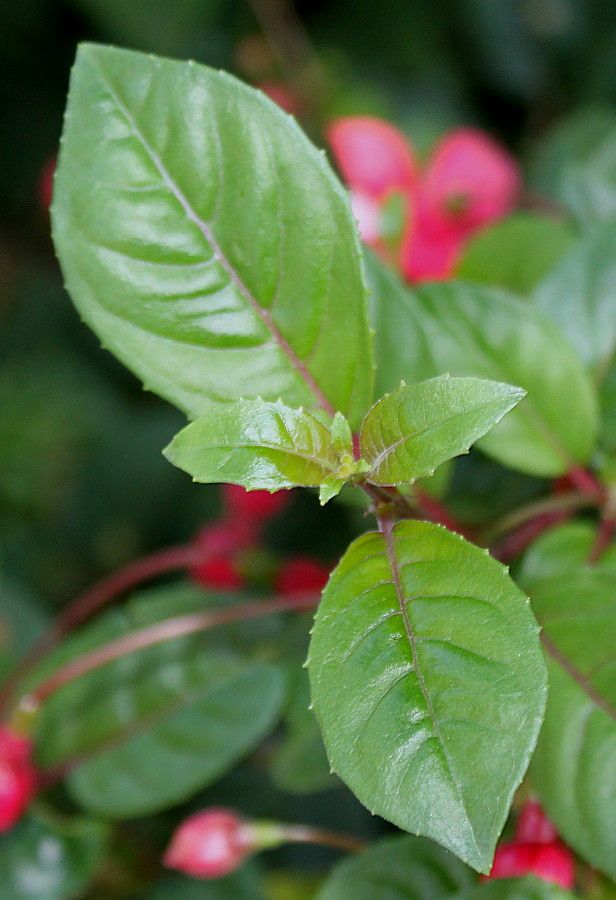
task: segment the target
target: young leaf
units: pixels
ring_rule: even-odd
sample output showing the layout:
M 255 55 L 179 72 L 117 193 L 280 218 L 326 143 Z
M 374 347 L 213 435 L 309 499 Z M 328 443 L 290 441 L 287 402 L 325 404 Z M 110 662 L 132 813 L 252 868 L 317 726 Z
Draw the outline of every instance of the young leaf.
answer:
M 332 766 L 367 807 L 406 830 L 431 837 L 481 871 L 488 872 L 496 840 L 504 823 L 514 791 L 524 774 L 541 725 L 546 693 L 546 673 L 536 623 L 524 596 L 509 578 L 505 569 L 485 552 L 439 526 L 417 521 L 400 523 L 384 534 L 367 533 L 352 544 L 330 579 L 316 617 L 308 661 L 314 706 Z
M 377 391 L 391 391 L 403 380 L 413 382 L 448 372 L 453 375 L 485 378 L 519 386 L 527 392 L 527 398 L 497 425 L 479 444 L 482 450 L 508 466 L 537 476 L 559 476 L 575 465 L 587 461 L 593 449 L 597 430 L 597 395 L 572 348 L 552 323 L 530 304 L 500 290 L 455 283 L 426 285 L 415 291 L 408 290 L 371 257 L 367 268 L 372 288 L 371 310 L 377 343 Z
M 0 846 L 0 900 L 72 900 L 76 897 L 84 896 L 102 863 L 107 847 L 109 835 L 108 826 L 103 823 L 81 818 L 71 820 L 59 817 L 29 813 L 10 833 L 3 836 Z
M 259 398 L 211 408 L 199 419 L 182 430 L 164 452 L 170 461 L 191 474 L 197 482 L 228 482 L 243 485 L 247 490 L 263 489 L 272 491 L 299 486 L 318 486 L 341 469 L 341 460 L 333 445 L 329 429 L 306 411 L 289 407 L 281 402 L 268 402 Z
M 228 75 L 188 62 L 178 62 L 109 47 L 82 44 L 72 76 L 52 212 L 54 238 L 69 292 L 84 318 L 108 347 L 151 388 L 196 418 L 212 404 L 254 396 L 344 413 L 356 427 L 370 402 L 372 377 L 371 344 L 357 230 L 347 196 L 325 160 L 290 117 L 266 97 Z
M 173 640 L 129 655 L 67 684 L 45 703 L 37 739 L 38 761 L 46 769 L 74 760 L 82 761 L 71 771 L 67 783 L 72 794 L 84 807 L 110 818 L 128 818 L 167 808 L 187 798 L 219 777 L 255 746 L 271 730 L 284 702 L 284 679 L 280 666 L 248 657 L 231 627 Z M 185 597 L 177 587 L 157 600 L 148 594 L 131 602 L 124 610 L 104 617 L 64 644 L 46 667 L 49 671 L 87 651 L 131 631 L 174 616 L 203 611 L 214 599 L 194 590 Z
M 469 888 L 474 884 L 475 876 L 467 867 L 449 853 L 426 839 L 406 836 L 385 840 L 371 846 L 359 855 L 346 859 L 334 869 L 318 894 L 315 900 L 374 900 L 378 897 L 385 897 L 389 900 L 439 900 Z
M 550 689 L 545 721 L 531 769 L 532 781 L 549 816 L 564 839 L 588 862 L 615 880 L 616 876 L 616 769 L 614 762 L 616 738 L 616 572 L 587 569 L 546 578 L 531 585 L 533 607 L 543 627 L 543 639 L 549 662 Z
M 393 485 L 412 482 L 433 472 L 436 467 L 455 456 L 467 452 L 473 442 L 483 435 L 523 398 L 524 391 L 512 386 L 474 378 L 452 378 L 446 375 L 408 386 L 404 385 L 378 402 L 367 414 L 360 433 L 361 456 L 370 467 L 366 476 L 372 482 L 379 485 Z
M 595 230 L 586 236 L 563 258 L 559 264 L 537 287 L 535 298 L 538 307 L 561 328 L 585 364 L 595 370 L 599 376 L 603 375 L 616 353 L 616 221 L 612 221 L 603 227 Z

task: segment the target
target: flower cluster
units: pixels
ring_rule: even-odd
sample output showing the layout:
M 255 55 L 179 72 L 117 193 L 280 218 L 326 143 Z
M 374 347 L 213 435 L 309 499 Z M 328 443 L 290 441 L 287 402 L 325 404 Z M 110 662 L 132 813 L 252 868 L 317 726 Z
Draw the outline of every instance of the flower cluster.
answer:
M 438 142 L 424 168 L 420 167 L 413 148 L 402 133 L 389 123 L 370 116 L 349 116 L 333 120 L 327 131 L 327 137 L 337 164 L 351 191 L 351 201 L 363 240 L 383 257 L 393 263 L 410 284 L 430 280 L 445 280 L 451 276 L 465 244 L 477 231 L 507 214 L 515 204 L 520 189 L 520 177 L 515 161 L 504 149 L 482 132 L 467 128 L 451 131 Z

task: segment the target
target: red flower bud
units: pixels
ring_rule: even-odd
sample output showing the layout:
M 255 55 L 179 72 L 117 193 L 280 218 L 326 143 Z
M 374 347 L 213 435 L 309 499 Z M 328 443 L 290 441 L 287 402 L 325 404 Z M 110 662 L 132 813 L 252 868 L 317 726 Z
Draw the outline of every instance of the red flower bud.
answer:
M 189 570 L 190 577 L 200 584 L 208 588 L 224 590 L 237 590 L 244 586 L 244 581 L 237 567 L 236 562 L 238 554 L 252 544 L 255 536 L 253 523 L 243 518 L 233 522 L 216 522 L 204 528 L 198 533 L 193 542 L 196 560 Z
M 243 487 L 232 484 L 223 484 L 222 489 L 223 504 L 229 516 L 233 521 L 236 517 L 241 521 L 247 521 L 253 523 L 260 523 L 278 514 L 285 508 L 289 501 L 289 494 L 286 490 L 272 493 L 264 490 L 246 491 Z
M 291 557 L 282 564 L 275 581 L 275 591 L 282 596 L 290 596 L 302 593 L 312 592 L 316 594 L 324 588 L 329 578 L 330 570 L 319 562 L 309 557 Z
M 32 745 L 28 739 L 16 734 L 6 726 L 0 726 L 0 834 L 8 831 L 20 818 L 29 805 L 36 792 L 36 772 L 31 760 Z
M 447 230 L 453 228 L 460 234 L 468 236 L 481 227 L 506 215 L 512 208 L 520 187 L 520 177 L 516 163 L 504 149 L 482 132 L 471 129 L 460 129 L 448 133 L 436 147 L 422 179 L 417 200 L 420 218 L 425 222 L 430 220 L 433 230 Z
M 193 580 L 204 587 L 224 591 L 240 590 L 244 585 L 244 580 L 236 568 L 235 561 L 230 557 L 220 555 L 209 558 L 191 568 L 190 573 Z
M 252 826 L 240 818 L 231 810 L 220 808 L 213 808 L 192 816 L 183 822 L 176 831 L 163 859 L 165 865 L 195 877 L 212 879 L 221 877 L 230 873 L 239 867 L 245 858 L 256 849 Z
M 385 121 L 371 116 L 350 116 L 334 119 L 327 130 L 327 138 L 338 166 L 349 187 L 359 194 L 376 201 L 381 201 L 394 191 L 408 191 L 415 182 L 417 173 L 414 155 L 410 145 L 402 133 Z
M 523 807 L 517 819 L 515 831 L 514 840 L 519 843 L 531 842 L 536 843 L 552 843 L 558 841 L 558 833 L 550 821 L 546 816 L 540 804 L 536 801 L 529 801 Z
M 257 87 L 286 112 L 296 117 L 300 117 L 302 110 L 302 106 L 300 98 L 297 95 L 288 85 L 281 81 L 268 81 L 257 84 Z
M 57 161 L 54 155 L 45 163 L 41 172 L 38 185 L 38 192 L 41 209 L 47 214 L 52 201 L 53 186 L 53 182 Z
M 574 863 L 571 851 L 561 842 L 541 843 L 505 843 L 497 847 L 492 870 L 488 878 L 484 880 L 532 875 L 557 884 L 565 889 L 572 889 L 575 880 Z

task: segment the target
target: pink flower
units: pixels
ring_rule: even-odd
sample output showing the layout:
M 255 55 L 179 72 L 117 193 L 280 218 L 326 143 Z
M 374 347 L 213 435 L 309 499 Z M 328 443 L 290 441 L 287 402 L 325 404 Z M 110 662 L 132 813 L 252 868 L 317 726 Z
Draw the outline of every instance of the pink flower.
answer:
M 236 870 L 246 858 L 256 849 L 251 825 L 239 817 L 231 810 L 220 808 L 212 808 L 187 818 L 177 829 L 163 859 L 164 865 L 195 877 L 209 879 L 219 878 Z
M 289 491 L 280 491 L 272 493 L 264 490 L 246 491 L 243 487 L 232 484 L 223 484 L 222 489 L 223 502 L 227 514 L 232 521 L 235 517 L 249 520 L 254 523 L 260 523 L 279 514 L 289 503 Z
M 15 733 L 6 726 L 0 726 L 0 833 L 4 833 L 11 829 L 28 807 L 36 792 L 37 776 L 32 760 L 32 745 L 28 739 Z
M 531 875 L 556 884 L 565 889 L 572 889 L 575 880 L 574 861 L 570 850 L 562 842 L 540 843 L 512 843 L 501 844 L 496 851 L 492 871 L 486 880 Z
M 327 583 L 330 572 L 329 568 L 317 561 L 307 556 L 299 556 L 290 558 L 283 563 L 276 577 L 275 586 L 276 592 L 282 596 L 291 596 L 302 593 L 320 593 Z

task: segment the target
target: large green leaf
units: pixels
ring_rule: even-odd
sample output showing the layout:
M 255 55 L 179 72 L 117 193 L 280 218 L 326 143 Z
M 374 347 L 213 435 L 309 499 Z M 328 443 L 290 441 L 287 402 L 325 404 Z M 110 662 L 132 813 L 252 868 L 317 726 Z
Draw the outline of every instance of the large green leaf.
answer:
M 489 870 L 495 843 L 504 823 L 515 788 L 524 774 L 541 724 L 546 694 L 546 673 L 535 620 L 523 595 L 508 577 L 506 570 L 485 552 L 439 526 L 417 521 L 397 524 L 391 534 L 369 533 L 353 542 L 329 581 L 316 617 L 308 661 L 314 706 L 333 768 L 367 807 L 408 831 L 431 837 L 483 872 Z
M 534 584 L 544 579 L 570 572 L 579 572 L 582 568 L 594 569 L 616 573 L 616 543 L 608 547 L 599 560 L 591 567 L 588 562 L 597 538 L 597 526 L 587 521 L 579 520 L 561 525 L 547 531 L 534 541 L 525 554 L 519 567 L 516 572 L 516 581 L 526 591 L 530 593 Z
M 338 409 L 357 425 L 370 402 L 372 374 L 371 349 L 357 231 L 346 194 L 324 159 L 291 118 L 267 98 L 228 75 L 193 64 L 171 61 L 113 48 L 86 44 L 80 48 L 73 72 L 53 204 L 54 238 L 69 292 L 82 315 L 109 348 L 150 387 L 196 418 L 213 403 L 258 396 L 299 405 Z
M 67 820 L 63 818 L 29 814 L 10 833 L 3 835 L 0 845 L 0 900 L 75 900 L 83 895 L 102 863 L 107 844 L 108 828 L 102 823 L 84 819 Z
M 47 767 L 85 758 L 69 775 L 69 786 L 76 799 L 90 809 L 113 818 L 131 817 L 177 804 L 220 776 L 257 744 L 272 727 L 283 703 L 283 681 L 281 668 L 268 660 L 252 659 L 239 648 L 231 629 L 217 629 L 211 633 L 176 639 L 127 656 L 68 684 L 46 703 L 37 742 L 39 762 Z M 65 645 L 49 666 L 56 666 L 107 641 L 169 617 L 202 611 L 208 604 L 208 598 L 195 590 L 186 594 L 181 590 L 164 594 L 158 601 L 147 596 L 128 605 L 126 609 L 103 618 Z
M 330 430 L 307 411 L 289 407 L 282 403 L 248 399 L 212 408 L 204 415 L 181 431 L 164 452 L 169 460 L 192 475 L 196 482 L 228 482 L 243 485 L 247 490 L 262 489 L 273 491 L 298 486 L 317 486 L 339 471 L 342 460 L 333 445 Z
M 476 876 L 463 864 L 449 853 L 426 839 L 404 836 L 382 841 L 371 846 L 359 855 L 347 859 L 335 868 L 317 895 L 316 900 L 375 900 L 379 898 L 390 900 L 437 900 L 460 892 L 474 884 Z
M 530 876 L 520 878 L 495 879 L 459 894 L 456 900 L 573 900 L 573 894 L 548 881 Z
M 559 220 L 545 218 L 527 213 L 518 213 L 481 232 L 466 245 L 463 255 L 456 269 L 456 275 L 461 279 L 505 288 L 526 296 L 564 255 L 574 241 L 574 233 L 569 225 Z
M 404 385 L 378 402 L 367 414 L 360 433 L 361 456 L 370 467 L 366 475 L 371 482 L 381 485 L 394 485 L 414 481 L 433 472 L 438 465 L 453 457 L 467 452 L 473 442 L 483 435 L 523 398 L 525 392 L 513 386 L 474 378 L 452 378 L 446 375 L 408 386 Z
M 616 351 L 616 221 L 612 221 L 603 227 L 593 231 L 579 242 L 560 263 L 539 285 L 535 294 L 536 303 L 545 314 L 558 324 L 586 365 L 604 373 Z
M 411 292 L 372 259 L 368 266 L 372 288 L 371 309 L 377 344 L 377 387 L 381 392 L 395 389 L 402 380 L 417 381 L 447 372 L 459 376 L 474 376 L 516 385 L 527 391 L 527 398 L 500 422 L 479 444 L 482 449 L 506 465 L 534 475 L 557 476 L 573 465 L 587 461 L 594 445 L 597 428 L 597 397 L 581 363 L 553 324 L 529 304 L 500 290 L 457 283 L 427 285 Z
M 543 627 L 543 638 L 549 657 L 550 691 L 545 721 L 531 769 L 532 781 L 548 813 L 565 840 L 592 865 L 616 880 L 616 571 L 589 570 L 569 571 L 537 582 L 531 586 L 533 607 Z

